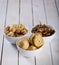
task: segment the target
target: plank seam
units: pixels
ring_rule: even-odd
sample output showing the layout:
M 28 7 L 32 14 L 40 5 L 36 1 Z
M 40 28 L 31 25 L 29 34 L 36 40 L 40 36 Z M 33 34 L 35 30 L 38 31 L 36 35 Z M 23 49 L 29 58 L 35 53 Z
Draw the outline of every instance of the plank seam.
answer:
M 2 46 L 1 54 L 1 58 L 0 65 L 2 65 L 2 56 L 3 52 L 4 40 L 4 36 L 3 34 Z
M 20 8 L 21 0 L 19 0 L 19 24 L 20 22 Z
M 54 0 L 57 12 L 57 13 L 59 17 L 59 13 L 58 9 L 56 0 Z
M 53 59 L 52 50 L 50 42 L 49 41 L 50 51 L 51 55 L 52 65 L 55 65 L 53 63 Z
M 48 24 L 47 16 L 46 11 L 45 3 L 44 0 L 43 0 L 44 12 L 45 12 L 46 24 Z
M 4 41 L 4 34 L 3 36 L 2 46 L 1 55 L 1 61 L 0 65 L 2 65 L 2 61 L 3 53 Z M 6 22 L 7 16 L 8 4 L 8 0 L 7 1 L 6 6 L 6 10 L 5 19 L 4 28 L 6 26 Z
M 20 10 L 21 0 L 19 0 L 19 25 L 20 23 Z M 19 50 L 18 52 L 18 65 L 19 65 Z
M 18 65 L 19 65 L 19 50 L 18 52 Z
M 34 58 L 35 65 L 36 65 L 36 55 Z
M 45 4 L 44 0 L 43 1 L 44 8 L 46 20 L 46 24 L 48 24 L 47 16 Z M 53 65 L 53 59 L 51 47 L 50 42 L 49 45 L 51 57 L 51 61 L 52 65 Z
M 31 0 L 31 4 L 32 14 L 32 26 L 34 26 L 34 17 L 33 6 L 33 0 Z
M 33 0 L 31 0 L 31 4 L 32 14 L 32 26 L 34 26 L 34 17 L 33 6 Z M 35 65 L 36 65 L 36 55 L 34 58 Z

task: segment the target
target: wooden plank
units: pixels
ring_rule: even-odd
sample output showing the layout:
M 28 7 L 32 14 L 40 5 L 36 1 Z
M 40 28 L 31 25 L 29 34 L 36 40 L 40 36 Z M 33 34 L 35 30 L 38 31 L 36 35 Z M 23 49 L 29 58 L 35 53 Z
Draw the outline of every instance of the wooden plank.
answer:
M 17 65 L 18 63 L 18 52 L 15 46 L 16 45 L 13 45 L 4 38 L 4 42 L 3 51 L 2 64 L 3 65 Z M 18 0 L 7 0 L 8 2 L 7 1 L 8 6 L 7 4 L 6 17 L 5 16 L 6 20 L 6 26 L 11 24 L 15 24 L 19 23 L 19 18 L 18 20 L 19 16 L 19 4 Z
M 52 52 L 52 54 L 53 58 L 52 56 L 53 60 L 53 65 L 59 65 L 59 39 L 58 38 L 55 38 L 50 42 L 51 46 L 52 51 L 51 49 Z
M 20 11 L 20 23 L 24 24 L 28 29 L 29 33 L 28 31 L 28 34 L 31 33 L 32 21 L 32 17 L 31 4 L 31 0 L 30 1 L 28 0 L 21 0 Z
M 7 18 L 8 16 L 6 25 L 15 24 L 17 24 L 19 21 L 19 0 L 9 0 L 8 11 Z M 10 23 L 11 22 L 13 23 Z
M 2 59 L 2 53 L 1 55 L 2 51 L 2 47 L 3 39 L 3 33 L 2 35 L 3 31 L 4 23 L 5 19 L 6 7 L 6 1 L 8 0 L 2 1 L 4 0 L 0 0 L 0 64 Z
M 31 33 L 32 25 L 32 17 L 31 4 L 31 0 L 21 0 L 20 4 L 21 2 L 20 9 L 20 23 L 21 23 L 27 27 L 28 29 L 28 35 L 32 34 Z M 22 56 L 21 55 L 19 52 L 19 65 L 21 64 L 22 65 L 28 65 L 26 64 L 30 65 L 34 65 L 35 63 L 34 62 L 34 58 L 26 58 Z
M 2 0 L 0 0 L 0 10 L 1 12 L 2 4 L 3 3 Z
M 37 1 L 33 0 L 33 7 L 34 11 L 33 9 L 34 13 L 34 18 L 35 16 L 34 21 L 34 26 L 40 23 L 39 20 L 43 22 L 41 23 L 45 23 L 46 25 L 47 22 L 45 9 L 44 1 L 42 0 L 35 0 Z M 37 54 L 39 55 L 36 57 L 36 65 L 52 65 L 51 58 L 50 49 L 48 41 L 47 43 L 45 43 L 43 50 L 39 53 L 41 54 Z M 37 6 L 36 8 L 35 6 L 36 4 Z M 37 8 L 37 11 L 36 9 Z M 38 21 L 35 21 L 36 20 Z
M 55 38 L 56 36 L 56 41 L 54 38 L 51 43 L 50 41 L 50 49 L 51 53 L 52 65 L 59 65 L 59 53 L 58 53 L 59 52 L 58 48 L 59 50 L 58 45 L 59 47 L 58 42 L 59 34 L 59 30 L 58 26 L 59 28 L 59 23 L 58 12 L 57 12 L 54 0 L 48 0 L 50 1 L 45 0 L 45 5 L 47 18 L 48 24 L 54 27 L 56 32 L 54 33 L 56 33 Z M 57 53 L 57 51 L 58 49 L 58 51 Z
M 58 15 L 59 17 L 59 0 L 55 0 L 55 3 Z
M 34 24 L 35 25 L 39 24 L 41 22 L 42 23 L 46 23 L 46 21 L 45 16 L 46 18 L 45 13 L 43 4 L 43 0 L 42 1 L 40 0 L 33 0 L 32 4 L 33 8 L 33 12 Z
M 52 0 L 47 1 L 45 0 L 45 5 L 47 18 L 48 24 L 54 27 L 56 31 L 56 36 L 59 37 L 58 34 L 59 30 L 58 26 L 59 24 L 58 19 L 59 21 L 58 15 L 55 4 L 54 0 L 50 1 Z M 47 7 L 47 5 L 48 5 L 48 6 Z
M 40 52 L 36 58 L 36 65 L 39 65 L 37 64 L 42 65 L 48 65 L 46 64 L 52 65 L 51 57 L 50 50 L 49 43 L 45 43 L 43 50 Z
M 22 65 L 27 65 L 25 64 L 31 65 L 35 65 L 34 57 L 30 58 L 23 57 L 19 52 L 19 65 L 21 64 Z

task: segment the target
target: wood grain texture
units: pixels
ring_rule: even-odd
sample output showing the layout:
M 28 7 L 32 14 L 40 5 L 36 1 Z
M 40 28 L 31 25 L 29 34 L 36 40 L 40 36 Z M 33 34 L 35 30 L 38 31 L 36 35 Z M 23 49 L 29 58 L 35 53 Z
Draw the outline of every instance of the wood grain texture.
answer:
M 59 65 L 59 0 L 0 0 L 0 65 L 28 65 L 26 64 L 31 65 Z M 39 55 L 33 58 L 27 58 L 23 57 L 17 49 L 15 45 L 13 45 L 9 42 L 4 37 L 2 33 L 3 33 L 4 26 L 6 26 L 11 24 L 15 24 L 22 23 L 28 30 L 28 34 L 26 35 L 30 35 L 31 33 L 31 29 L 36 25 L 41 23 L 39 22 L 44 23 L 50 25 L 54 27 L 56 32 L 55 37 L 51 42 L 49 42 L 45 43 L 44 48 Z
M 28 34 L 31 33 L 32 25 L 32 15 L 31 4 L 31 0 L 30 1 L 28 0 L 21 0 L 21 1 L 20 5 L 21 3 L 20 8 L 20 23 L 24 24 L 28 29 Z
M 57 38 L 55 38 L 50 42 L 52 54 L 53 64 L 54 65 L 59 65 L 59 39 Z
M 32 1 L 33 11 L 33 15 L 34 21 L 34 25 L 39 24 L 41 22 L 42 23 L 46 23 L 45 14 L 43 2 L 43 0 L 34 0 Z
M 28 35 L 27 33 L 28 37 L 31 33 L 32 25 L 32 13 L 31 4 L 31 0 L 21 0 L 20 3 L 21 4 L 20 7 L 20 23 L 21 23 L 26 26 L 28 30 Z M 19 52 L 19 65 L 21 64 L 22 65 L 28 65 L 26 64 L 30 65 L 34 65 L 35 64 L 34 59 L 35 58 L 27 58 L 23 57 Z
M 58 29 L 59 25 L 59 22 L 58 13 L 56 9 L 55 2 L 54 0 L 48 0 L 50 1 L 44 0 L 45 1 L 45 5 L 47 18 L 48 24 L 54 27 L 56 32 L 54 33 L 56 33 L 54 38 L 56 38 L 52 40 L 52 42 L 50 42 L 50 48 L 52 59 L 52 65 L 59 65 L 59 55 L 58 57 L 59 52 L 58 54 L 59 50 L 58 51 L 57 53 L 56 50 L 58 49 L 59 45 L 58 46 L 58 40 L 56 41 L 57 40 L 54 40 L 59 38 L 59 27 Z
M 55 0 L 56 9 L 58 14 L 59 17 L 59 0 Z
M 47 1 L 45 0 L 45 6 L 46 10 L 47 20 L 48 24 L 55 28 L 57 38 L 58 36 L 59 29 L 58 26 L 59 24 L 58 19 L 59 21 L 58 15 L 55 4 L 54 0 L 50 1 L 51 0 Z
M 2 57 L 2 51 L 3 39 L 3 32 L 5 20 L 6 8 L 6 6 L 7 0 L 0 0 L 0 63 L 1 65 Z M 3 6 L 3 4 L 4 4 L 4 5 Z
M 46 13 L 45 8 L 45 4 L 43 0 L 35 0 L 37 1 L 33 0 L 33 7 L 34 11 L 33 9 L 34 13 L 34 18 L 35 16 L 34 21 L 34 26 L 41 23 L 40 22 L 40 20 L 43 25 L 43 23 L 47 24 Z M 40 54 L 38 54 L 38 56 L 36 58 L 36 65 L 52 65 L 51 57 L 50 52 L 50 50 L 49 43 L 45 43 L 44 48 Z
M 17 65 L 18 63 L 18 52 L 15 45 L 13 45 L 9 42 L 5 39 L 7 38 L 4 38 L 4 41 L 3 52 L 2 65 Z M 6 26 L 12 24 L 18 24 L 19 22 L 19 18 L 18 20 L 19 14 L 18 16 L 19 11 L 18 13 L 19 9 L 18 5 L 19 6 L 18 2 L 19 4 L 18 0 L 8 0 L 7 5 L 8 3 L 6 11 L 6 18 L 5 16 L 6 20 Z

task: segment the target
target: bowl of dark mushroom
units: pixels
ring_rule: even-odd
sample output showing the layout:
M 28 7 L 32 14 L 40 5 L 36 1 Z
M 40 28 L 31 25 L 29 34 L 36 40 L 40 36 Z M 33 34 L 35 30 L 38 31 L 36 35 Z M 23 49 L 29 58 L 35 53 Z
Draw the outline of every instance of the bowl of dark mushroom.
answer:
M 52 26 L 44 24 L 40 24 L 36 25 L 36 26 L 32 28 L 31 32 L 34 33 L 41 33 L 44 39 L 45 44 L 46 43 L 50 41 L 54 38 L 56 30 L 55 32 L 55 30 Z

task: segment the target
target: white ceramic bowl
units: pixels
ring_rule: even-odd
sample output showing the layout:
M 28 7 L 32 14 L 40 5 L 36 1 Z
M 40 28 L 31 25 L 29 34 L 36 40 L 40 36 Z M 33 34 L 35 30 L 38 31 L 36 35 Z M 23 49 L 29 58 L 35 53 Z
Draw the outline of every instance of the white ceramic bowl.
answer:
M 16 44 L 16 41 L 21 38 L 27 35 L 27 34 L 17 37 L 11 37 L 7 35 L 4 33 L 5 38 L 12 44 Z
M 50 36 L 43 37 L 45 43 L 49 42 L 55 37 L 56 31 L 54 32 L 55 33 Z M 49 25 L 46 25 L 49 27 L 53 29 L 54 31 L 55 29 L 53 27 Z
M 52 41 L 51 40 L 55 37 L 55 32 L 53 35 L 45 37 L 43 37 L 44 41 L 44 43 L 48 43 Z
M 20 52 L 20 54 L 26 57 L 32 57 L 36 56 L 43 50 L 44 46 L 44 44 L 41 48 L 34 50 L 25 50 L 19 47 L 18 45 L 18 41 L 17 39 L 16 45 L 18 49 Z M 19 40 L 20 40 L 20 39 L 19 38 Z
M 50 36 L 43 37 L 44 41 L 44 43 L 48 43 L 55 37 L 56 31 L 55 30 L 54 27 L 53 27 L 49 25 L 45 25 L 47 26 L 53 30 L 55 31 L 52 35 Z
M 21 38 L 27 35 L 28 35 L 28 31 L 25 35 L 23 35 L 16 37 L 12 37 L 7 35 L 3 32 L 4 37 L 12 44 L 16 44 L 16 41 Z M 8 25 L 6 26 L 12 26 L 12 24 Z M 26 29 L 28 30 L 27 26 Z

